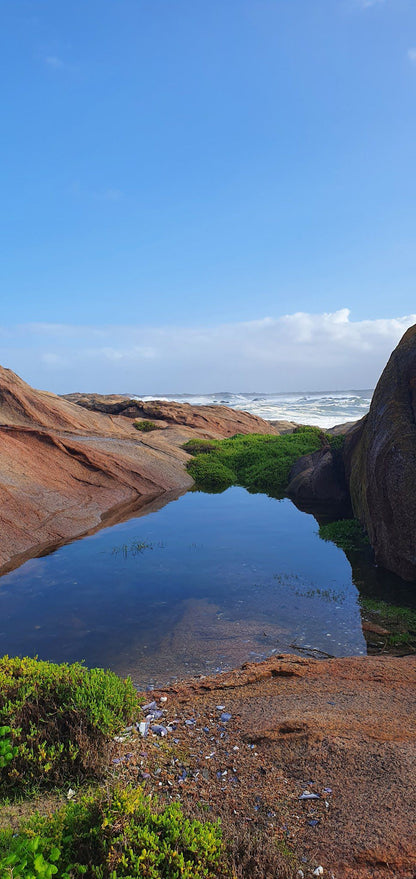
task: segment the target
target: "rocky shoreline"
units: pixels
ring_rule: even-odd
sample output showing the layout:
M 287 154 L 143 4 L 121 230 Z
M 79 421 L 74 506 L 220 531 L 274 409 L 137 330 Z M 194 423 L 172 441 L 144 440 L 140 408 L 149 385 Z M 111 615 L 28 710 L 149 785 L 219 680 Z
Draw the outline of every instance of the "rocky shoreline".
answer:
M 239 875 L 269 879 L 306 879 L 316 875 L 328 879 L 414 879 L 416 868 L 416 845 L 414 825 L 416 657 L 359 657 L 319 660 L 283 654 L 218 675 L 184 680 L 166 688 L 141 693 L 142 704 L 129 726 L 116 735 L 107 750 L 107 788 L 139 785 L 162 804 L 179 802 L 185 815 L 203 821 L 221 819 L 224 837 L 232 844 Z M 30 809 L 47 815 L 71 800 L 80 800 L 86 788 L 75 785 L 59 794 L 46 794 L 31 802 L 0 805 L 0 823 L 17 830 Z
M 144 696 L 151 703 L 133 726 L 115 739 L 108 757 L 112 778 L 131 782 L 170 800 L 179 799 L 190 815 L 206 814 L 227 821 L 244 847 L 241 827 L 253 824 L 265 845 L 270 839 L 281 856 L 281 875 L 285 877 L 322 876 L 331 879 L 414 879 L 416 868 L 414 826 L 416 658 L 410 657 L 367 656 L 319 661 L 294 655 L 275 655 L 271 659 L 211 678 L 199 677 Z M 0 521 L 1 525 L 0 574 L 38 553 L 138 512 L 145 513 L 187 490 L 193 482 L 185 467 L 188 457 L 181 447 L 188 438 L 226 438 L 238 433 L 281 434 L 293 430 L 291 423 L 271 424 L 248 414 L 221 407 L 192 407 L 187 404 L 151 403 L 91 395 L 72 395 L 65 399 L 29 387 L 10 370 L 0 369 Z M 394 353 L 376 392 L 373 412 L 346 435 L 341 481 L 336 454 L 326 448 L 296 465 L 294 501 L 312 502 L 322 481 L 333 488 L 320 501 L 332 502 L 331 493 L 350 491 L 354 513 L 366 526 L 379 559 L 410 580 L 414 563 L 415 444 L 416 328 L 412 328 Z M 134 425 L 150 418 L 156 429 L 144 433 Z M 383 466 L 387 482 L 380 484 Z
M 113 772 L 133 781 L 137 776 L 147 790 L 184 802 L 190 812 L 197 807 L 209 816 L 256 826 L 280 846 L 296 853 L 291 875 L 311 876 L 320 865 L 324 877 L 339 879 L 413 879 L 416 868 L 416 847 L 413 812 L 415 723 L 416 658 L 371 657 L 316 660 L 282 654 L 260 663 L 245 663 L 241 669 L 211 677 L 201 677 L 143 695 L 148 707 L 141 712 L 141 730 L 133 727 L 115 746 L 111 757 Z
M 0 574 L 10 570 L 29 558 L 61 544 L 123 519 L 147 504 L 163 503 L 189 489 L 194 483 L 185 466 L 189 456 L 180 447 L 189 438 L 225 438 L 237 433 L 272 433 L 278 435 L 294 427 L 286 422 L 273 426 L 255 416 L 223 407 L 192 407 L 188 404 L 143 404 L 146 409 L 131 401 L 114 404 L 114 398 L 93 398 L 94 411 L 80 404 L 80 396 L 90 399 L 91 395 L 70 395 L 78 398 L 76 403 L 46 392 L 33 389 L 11 371 L 0 367 L 0 521 L 2 536 L 0 551 Z M 134 428 L 134 423 L 151 415 L 158 429 L 145 434 Z

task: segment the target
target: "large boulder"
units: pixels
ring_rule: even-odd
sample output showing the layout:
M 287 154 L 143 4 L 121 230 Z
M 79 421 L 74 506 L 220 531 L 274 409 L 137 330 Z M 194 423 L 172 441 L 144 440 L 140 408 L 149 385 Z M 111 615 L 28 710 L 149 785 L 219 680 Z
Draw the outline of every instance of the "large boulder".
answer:
M 354 514 L 367 530 L 377 563 L 409 581 L 416 579 L 416 326 L 412 326 L 405 334 L 392 355 L 377 385 L 368 415 L 345 437 L 344 458 Z
M 336 518 L 340 518 L 351 515 L 351 509 L 348 488 L 345 478 L 344 468 L 341 454 L 337 451 L 333 452 L 329 445 L 319 450 L 298 459 L 292 467 L 286 493 L 300 509 L 317 513 L 323 512 Z

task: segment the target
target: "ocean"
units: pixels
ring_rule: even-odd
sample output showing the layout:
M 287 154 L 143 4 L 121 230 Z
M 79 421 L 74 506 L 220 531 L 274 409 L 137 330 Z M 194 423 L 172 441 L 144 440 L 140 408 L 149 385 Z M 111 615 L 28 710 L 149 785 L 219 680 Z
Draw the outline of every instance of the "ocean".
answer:
M 243 410 L 267 420 L 287 420 L 327 428 L 350 421 L 356 421 L 368 412 L 373 391 L 369 389 L 359 390 L 355 390 L 263 394 L 265 393 L 240 393 L 222 392 L 211 394 L 190 394 L 155 396 L 140 396 L 139 398 L 145 401 L 157 399 L 182 402 L 188 402 L 193 405 L 225 405 L 235 409 Z

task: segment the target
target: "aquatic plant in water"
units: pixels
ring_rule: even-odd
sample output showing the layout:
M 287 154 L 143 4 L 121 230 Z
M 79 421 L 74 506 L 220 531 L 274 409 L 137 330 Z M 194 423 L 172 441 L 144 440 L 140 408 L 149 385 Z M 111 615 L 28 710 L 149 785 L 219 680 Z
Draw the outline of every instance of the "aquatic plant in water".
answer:
M 155 548 L 164 548 L 165 544 L 161 541 L 156 543 L 134 540 L 129 544 L 125 543 L 118 546 L 113 547 L 111 554 L 116 557 L 121 556 L 126 559 L 128 556 L 135 557 L 141 555 L 146 550 L 152 550 Z
M 322 540 L 332 542 L 337 546 L 345 551 L 359 551 L 369 546 L 369 539 L 360 522 L 356 519 L 343 519 L 321 525 L 318 533 Z

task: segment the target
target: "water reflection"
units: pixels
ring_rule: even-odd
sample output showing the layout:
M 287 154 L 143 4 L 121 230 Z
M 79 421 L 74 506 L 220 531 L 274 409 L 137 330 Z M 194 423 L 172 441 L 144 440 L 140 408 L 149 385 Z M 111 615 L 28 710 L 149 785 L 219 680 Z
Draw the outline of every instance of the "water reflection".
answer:
M 233 487 L 219 496 L 192 492 L 145 517 L 130 520 L 63 547 L 47 557 L 32 560 L 0 580 L 0 653 L 36 655 L 54 661 L 84 660 L 89 665 L 109 666 L 121 674 L 130 673 L 137 684 L 160 683 L 191 672 L 203 672 L 230 667 L 251 658 L 261 658 L 275 651 L 300 650 L 316 655 L 344 655 L 365 653 L 366 647 L 361 628 L 357 588 L 351 577 L 351 567 L 342 551 L 318 538 L 315 518 L 298 511 L 289 500 L 276 501 L 260 494 L 254 495 Z

